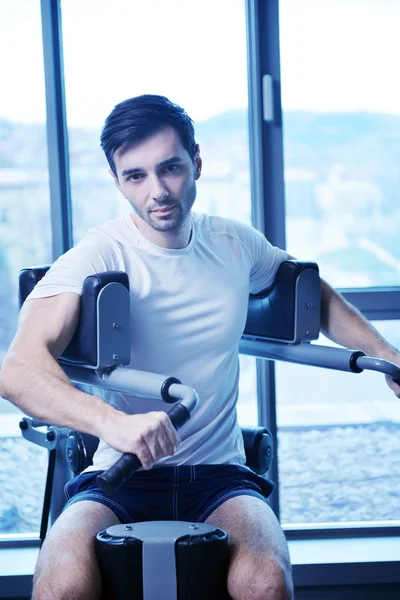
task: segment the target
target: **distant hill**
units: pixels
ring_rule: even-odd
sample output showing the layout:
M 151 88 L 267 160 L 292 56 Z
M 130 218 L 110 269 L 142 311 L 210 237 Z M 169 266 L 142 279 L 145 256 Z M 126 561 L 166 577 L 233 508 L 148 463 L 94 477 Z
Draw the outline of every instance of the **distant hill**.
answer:
M 285 166 L 289 168 L 305 168 L 319 171 L 334 163 L 339 163 L 351 168 L 366 168 L 371 170 L 371 174 L 385 180 L 394 180 L 398 189 L 400 184 L 400 170 L 398 164 L 400 153 L 400 116 L 359 112 L 321 113 L 301 111 L 285 111 L 284 116 L 284 125 L 283 129 L 285 153 Z M 27 125 L 0 120 L 0 143 L 1 147 L 0 168 L 21 167 L 47 167 L 46 139 L 45 125 Z M 222 144 L 225 137 L 230 137 L 232 133 L 237 141 L 243 135 L 243 145 L 247 147 L 248 127 L 247 110 L 232 110 L 203 121 L 195 123 L 197 134 L 211 145 L 216 138 Z M 69 142 L 71 155 L 77 163 L 103 165 L 104 160 L 99 146 L 99 130 L 92 128 L 71 128 L 69 132 Z

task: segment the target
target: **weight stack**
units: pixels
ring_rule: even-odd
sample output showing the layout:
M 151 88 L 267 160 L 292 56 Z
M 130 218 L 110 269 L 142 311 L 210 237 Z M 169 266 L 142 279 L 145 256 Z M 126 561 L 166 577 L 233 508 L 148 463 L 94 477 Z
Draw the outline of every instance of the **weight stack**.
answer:
M 175 521 L 152 521 L 125 525 L 115 525 L 100 532 L 96 538 L 96 551 L 102 575 L 103 587 L 103 597 L 108 600 L 223 600 L 228 598 L 226 586 L 229 555 L 227 534 L 222 530 L 206 524 Z

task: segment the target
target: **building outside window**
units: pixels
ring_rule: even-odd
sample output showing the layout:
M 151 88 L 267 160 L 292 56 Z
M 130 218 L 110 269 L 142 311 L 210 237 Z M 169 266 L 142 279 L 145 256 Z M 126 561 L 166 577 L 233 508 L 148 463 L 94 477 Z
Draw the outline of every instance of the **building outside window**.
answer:
M 47 156 L 46 123 L 40 5 L 39 1 L 22 0 L 17 3 L 0 0 L 0 51 L 2 56 L 1 69 L 2 93 L 0 99 L 0 299 L 0 365 L 15 333 L 18 316 L 18 277 L 20 269 L 39 264 L 48 264 L 51 260 L 51 230 Z M 2 491 L 0 498 L 0 536 L 7 534 L 35 532 L 39 530 L 41 507 L 47 463 L 47 451 L 26 442 L 21 437 L 18 425 L 22 413 L 6 400 L 0 398 L 0 487 Z
M 286 240 L 289 251 L 297 257 L 317 261 L 323 278 L 337 288 L 354 289 L 399 287 L 400 278 L 400 211 L 398 199 L 399 179 L 398 158 L 400 150 L 400 95 L 395 74 L 400 46 L 397 27 L 400 17 L 400 5 L 396 2 L 381 2 L 346 0 L 280 0 L 280 33 L 286 208 Z M 280 484 L 281 518 L 283 523 L 392 522 L 400 520 L 400 497 L 397 484 L 400 474 L 399 450 L 400 414 L 398 403 L 380 374 L 368 372 L 355 375 L 277 362 L 277 409 L 280 445 Z M 400 347 L 400 321 L 377 321 L 373 324 L 395 347 Z M 296 447 L 297 454 L 289 461 L 284 460 L 289 446 Z

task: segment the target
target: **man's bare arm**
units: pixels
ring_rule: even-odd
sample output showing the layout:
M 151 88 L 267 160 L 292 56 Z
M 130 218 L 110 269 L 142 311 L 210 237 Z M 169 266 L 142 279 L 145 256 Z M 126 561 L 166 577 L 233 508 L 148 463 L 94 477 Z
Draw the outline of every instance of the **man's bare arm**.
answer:
M 354 306 L 347 302 L 343 296 L 337 292 L 325 281 L 321 279 L 321 329 L 322 333 L 332 340 L 341 345 L 349 348 L 360 349 L 370 356 L 374 356 L 387 359 L 399 359 L 399 354 L 395 347 L 391 346 L 372 325 Z
M 18 331 L 3 362 L 0 381 L 0 394 L 15 404 L 23 411 L 42 421 L 73 428 L 81 427 L 82 431 L 98 435 L 104 421 L 109 415 L 109 407 L 99 399 L 84 393 L 75 388 L 56 361 L 71 340 L 79 318 L 80 297 L 72 292 L 26 302 L 21 310 Z
M 27 301 L 21 311 L 18 331 L 3 362 L 0 378 L 0 395 L 9 400 L 26 413 L 42 421 L 66 427 L 99 436 L 118 451 L 136 453 L 145 468 L 150 468 L 156 460 L 171 453 L 178 444 L 175 431 L 167 415 L 162 412 L 155 412 L 144 415 L 129 415 L 110 406 L 101 399 L 76 389 L 56 361 L 72 339 L 79 318 L 80 296 L 73 293 L 64 293 L 51 297 Z
M 321 279 L 321 332 L 333 341 L 348 348 L 360 349 L 368 355 L 390 361 L 400 366 L 400 351 L 392 346 L 354 306 L 347 302 L 343 296 L 337 292 L 325 281 Z M 387 377 L 387 383 L 397 396 L 400 397 L 400 385 L 396 384 L 392 379 Z
M 329 284 L 321 278 L 321 332 L 331 340 L 340 345 L 352 349 L 360 349 L 368 355 L 390 361 L 400 366 L 400 351 L 390 344 L 363 315 Z M 391 378 L 387 377 L 387 383 L 397 396 L 400 397 L 400 385 L 396 384 Z M 294 256 L 288 255 L 289 259 L 297 260 Z

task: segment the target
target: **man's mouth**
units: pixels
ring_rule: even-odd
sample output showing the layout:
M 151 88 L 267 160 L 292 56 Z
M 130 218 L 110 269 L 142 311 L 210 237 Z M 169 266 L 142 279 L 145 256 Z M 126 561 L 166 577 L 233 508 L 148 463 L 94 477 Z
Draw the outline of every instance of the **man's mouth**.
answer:
M 175 207 L 175 205 L 170 205 L 168 206 L 160 207 L 153 210 L 150 212 L 162 215 L 165 215 L 171 212 Z

